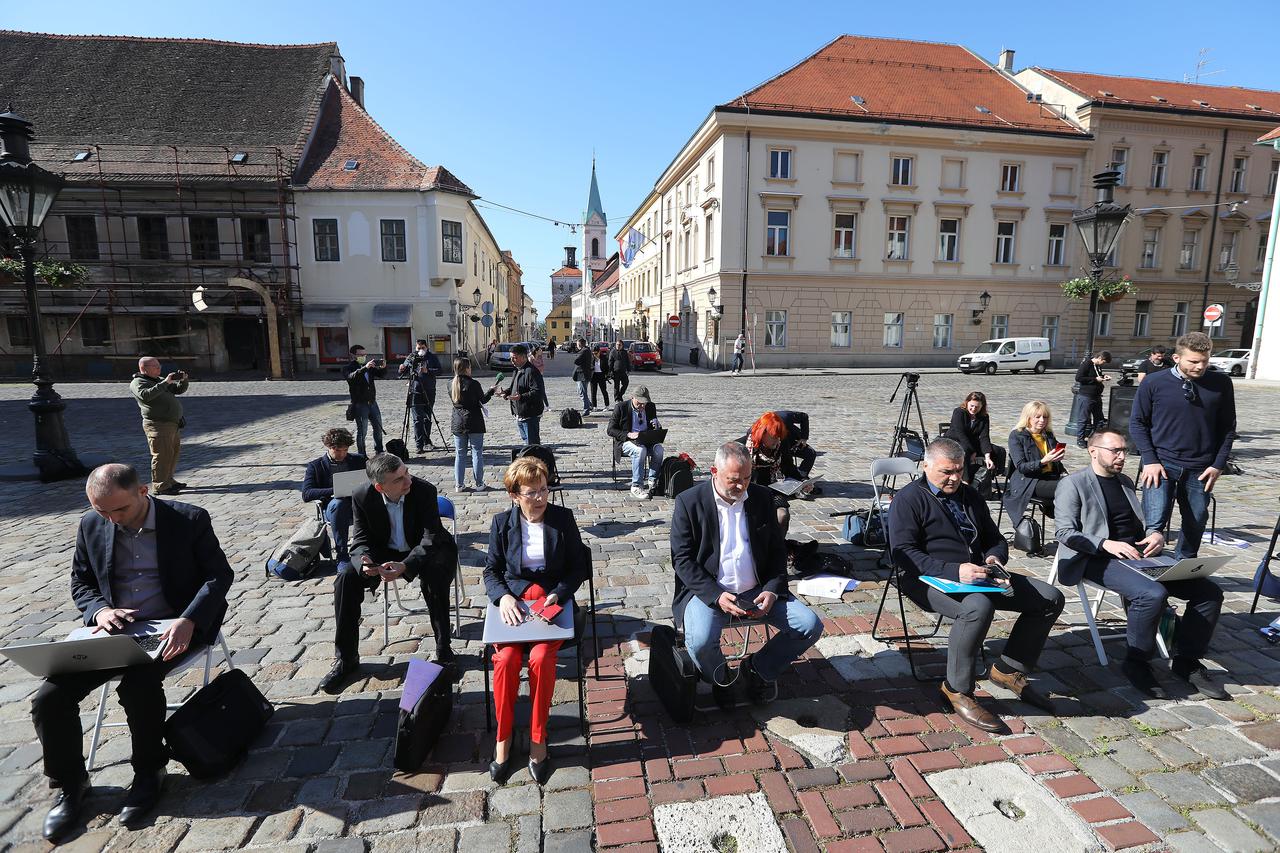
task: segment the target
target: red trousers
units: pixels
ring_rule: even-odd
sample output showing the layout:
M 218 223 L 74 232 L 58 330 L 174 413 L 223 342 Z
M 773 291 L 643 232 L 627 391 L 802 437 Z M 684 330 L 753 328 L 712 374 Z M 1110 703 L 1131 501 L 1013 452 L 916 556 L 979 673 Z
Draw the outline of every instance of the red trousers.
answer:
M 511 738 L 523 654 L 527 646 L 531 702 L 532 706 L 530 736 L 532 742 L 543 744 L 547 743 L 547 723 L 554 690 L 557 654 L 564 641 L 556 640 L 540 642 L 495 644 L 493 659 L 493 698 L 497 723 L 496 741 L 505 742 Z M 521 596 L 524 601 L 540 600 L 548 594 L 539 586 L 533 583 Z

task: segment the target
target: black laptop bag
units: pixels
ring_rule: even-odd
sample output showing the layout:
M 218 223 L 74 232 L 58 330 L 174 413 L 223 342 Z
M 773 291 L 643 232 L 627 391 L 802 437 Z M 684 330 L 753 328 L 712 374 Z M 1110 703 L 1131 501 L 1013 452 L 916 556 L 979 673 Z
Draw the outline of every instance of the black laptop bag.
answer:
M 219 675 L 189 698 L 166 722 L 164 728 L 165 739 L 173 755 L 195 778 L 206 778 L 221 775 L 233 767 L 248 750 L 274 712 L 274 708 L 256 687 L 242 669 L 232 669 Z

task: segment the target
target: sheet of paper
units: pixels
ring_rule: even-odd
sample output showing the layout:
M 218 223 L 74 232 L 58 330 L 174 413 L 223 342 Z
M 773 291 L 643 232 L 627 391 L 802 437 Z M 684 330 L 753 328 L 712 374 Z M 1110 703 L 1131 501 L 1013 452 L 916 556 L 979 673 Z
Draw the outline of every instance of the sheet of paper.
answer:
M 828 574 L 818 574 L 799 581 L 796 588 L 797 593 L 804 596 L 839 600 L 846 591 L 854 589 L 858 586 L 858 581 L 841 576 Z
M 1247 549 L 1251 543 L 1242 539 L 1237 538 L 1222 532 L 1205 535 L 1204 541 L 1209 544 L 1222 547 L 1227 547 L 1239 549 Z

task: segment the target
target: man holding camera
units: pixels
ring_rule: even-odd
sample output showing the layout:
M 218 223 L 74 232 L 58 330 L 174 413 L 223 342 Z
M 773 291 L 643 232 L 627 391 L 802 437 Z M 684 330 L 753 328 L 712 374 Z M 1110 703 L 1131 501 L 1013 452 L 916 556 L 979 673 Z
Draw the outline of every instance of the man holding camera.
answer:
M 141 411 L 143 428 L 151 455 L 151 489 L 154 494 L 168 496 L 177 495 L 186 485 L 173 478 L 180 453 L 181 430 L 185 423 L 182 404 L 176 397 L 188 390 L 189 380 L 185 371 L 178 370 L 162 376 L 160 360 L 144 355 L 138 361 L 138 372 L 132 378 L 130 389 Z
M 442 369 L 438 358 L 429 349 L 426 339 L 417 339 L 415 351 L 405 358 L 399 369 L 399 376 L 409 378 L 409 405 L 412 411 L 416 449 L 419 454 L 434 446 L 431 437 L 431 420 L 436 397 L 436 377 Z
M 344 375 L 348 384 L 351 415 L 347 416 L 357 424 L 356 441 L 358 452 L 361 456 L 367 456 L 365 440 L 369 426 L 372 422 L 375 449 L 376 453 L 383 453 L 383 428 L 380 411 L 376 398 L 375 380 L 385 375 L 385 360 L 369 359 L 363 346 L 354 344 L 350 350 L 353 359 L 344 367 Z

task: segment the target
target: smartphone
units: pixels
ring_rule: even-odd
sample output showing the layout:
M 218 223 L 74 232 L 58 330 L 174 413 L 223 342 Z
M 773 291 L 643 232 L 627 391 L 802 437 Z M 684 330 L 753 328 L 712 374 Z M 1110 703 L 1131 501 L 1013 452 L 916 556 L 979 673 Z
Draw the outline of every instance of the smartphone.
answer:
M 1066 449 L 1067 445 L 1061 442 L 1055 444 L 1054 451 L 1062 451 Z
M 1004 580 L 1008 580 L 1010 575 L 1002 564 L 997 562 L 995 563 L 987 563 L 986 567 L 989 571 L 991 576 Z
M 745 595 L 736 595 L 736 603 L 739 608 L 749 613 L 754 613 L 759 612 L 760 608 L 758 604 L 751 598 Z

